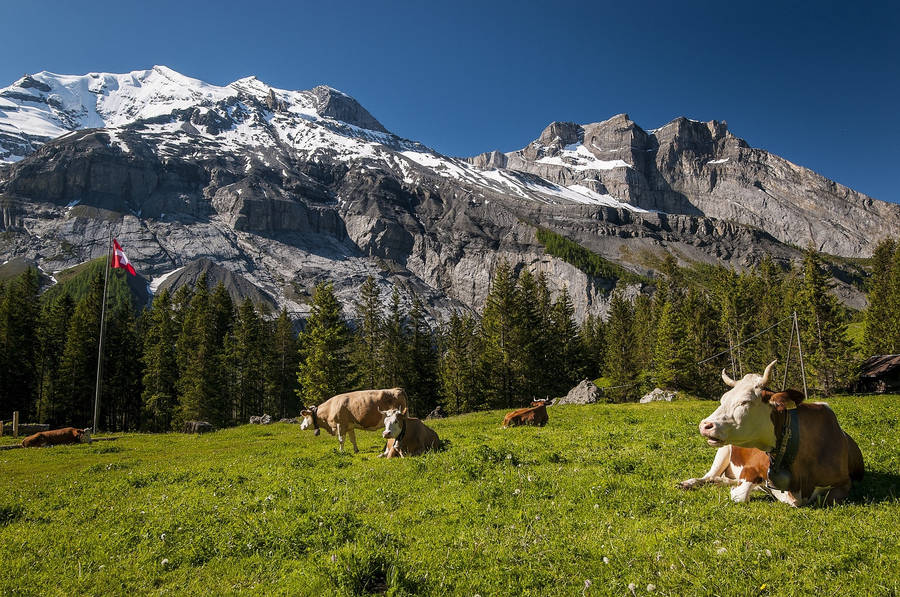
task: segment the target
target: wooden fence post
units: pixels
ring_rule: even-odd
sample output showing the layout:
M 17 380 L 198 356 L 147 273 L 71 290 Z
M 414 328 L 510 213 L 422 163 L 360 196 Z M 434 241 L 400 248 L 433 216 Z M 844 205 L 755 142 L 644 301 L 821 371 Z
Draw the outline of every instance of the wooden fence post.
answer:
M 4 429 L 4 424 L 2 420 L 0 420 L 0 437 L 4 436 L 3 435 Z
M 19 415 L 19 411 L 14 411 L 13 414 L 13 436 L 17 438 L 18 437 Z

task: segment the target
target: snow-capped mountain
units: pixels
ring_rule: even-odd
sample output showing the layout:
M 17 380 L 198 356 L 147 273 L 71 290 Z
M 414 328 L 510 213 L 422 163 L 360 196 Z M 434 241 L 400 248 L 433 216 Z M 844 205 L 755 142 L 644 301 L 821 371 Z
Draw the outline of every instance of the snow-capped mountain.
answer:
M 14 163 L 33 153 L 42 144 L 77 130 L 105 127 L 112 143 L 127 153 L 130 147 L 119 136 L 125 130 L 134 130 L 159 139 L 160 156 L 175 155 L 189 145 L 198 153 L 243 151 L 248 155 L 247 169 L 258 163 L 271 167 L 273 161 L 285 166 L 287 161 L 276 154 L 286 152 L 312 161 L 321 156 L 344 161 L 375 160 L 411 181 L 415 163 L 443 176 L 545 202 L 566 201 L 642 210 L 582 185 L 560 186 L 541 181 L 527 180 L 495 169 L 485 172 L 463 161 L 445 157 L 419 143 L 392 135 L 354 99 L 326 85 L 306 91 L 290 91 L 271 87 L 251 76 L 221 87 L 184 76 L 162 65 L 151 69 L 123 74 L 97 73 L 75 76 L 44 72 L 25 76 L 10 87 L 0 90 L 0 162 Z
M 124 74 L 57 75 L 45 72 L 27 76 L 0 91 L 0 198 L 5 235 L 0 258 L 25 257 L 51 272 L 102 254 L 110 229 L 128 249 L 131 261 L 160 288 L 172 283 L 189 283 L 192 263 L 243 277 L 270 297 L 272 303 L 303 313 L 312 284 L 332 278 L 348 304 L 365 275 L 375 275 L 386 287 L 400 283 L 417 288 L 437 310 L 481 305 L 498 259 L 548 273 L 556 287 L 568 286 L 579 314 L 602 311 L 613 280 L 597 280 L 547 253 L 534 234 L 537 226 L 551 229 L 630 269 L 647 273 L 647 255 L 674 254 L 683 261 L 726 262 L 736 266 L 751 264 L 767 254 L 786 262 L 811 241 L 825 251 L 851 256 L 869 254 L 877 241 L 900 230 L 900 208 L 864 196 L 743 142 L 719 122 L 701 123 L 680 119 L 648 132 L 623 115 L 593 124 L 552 123 L 535 141 L 519 151 L 462 159 L 444 156 L 420 143 L 393 135 L 353 98 L 325 85 L 301 92 L 274 88 L 251 76 L 219 87 L 160 67 Z

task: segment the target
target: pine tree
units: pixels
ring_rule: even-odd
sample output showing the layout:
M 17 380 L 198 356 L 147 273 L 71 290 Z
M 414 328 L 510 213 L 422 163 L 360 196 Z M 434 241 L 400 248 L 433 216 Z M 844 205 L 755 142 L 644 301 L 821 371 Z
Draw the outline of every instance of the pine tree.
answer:
M 75 303 L 67 292 L 63 292 L 47 303 L 42 310 L 38 332 L 40 348 L 39 365 L 39 394 L 37 418 L 39 422 L 59 421 L 63 416 L 58 404 L 60 383 L 59 368 L 66 342 L 69 323 L 75 309 Z
M 688 390 L 700 396 L 712 397 L 721 395 L 721 382 L 720 373 L 722 368 L 721 361 L 706 359 L 727 349 L 718 325 L 720 318 L 712 299 L 699 289 L 693 288 L 686 293 L 681 306 L 681 313 L 685 322 L 688 345 L 691 351 L 691 365 L 685 381 Z
M 216 316 L 207 287 L 206 275 L 202 274 L 198 279 L 189 304 L 181 313 L 183 322 L 177 343 L 176 357 L 179 370 L 178 388 L 179 408 L 174 423 L 176 427 L 186 420 L 204 420 L 220 427 L 230 420 L 228 409 L 222 397 L 227 395 L 220 384 L 222 380 L 221 356 L 224 339 L 219 337 L 219 327 L 222 323 Z
M 356 329 L 352 359 L 361 385 L 365 388 L 373 389 L 379 387 L 383 377 L 383 373 L 379 357 L 382 351 L 382 345 L 384 341 L 384 325 L 379 288 L 373 277 L 369 276 L 360 288 L 360 299 L 354 304 L 356 311 Z
M 783 276 L 779 267 L 767 256 L 761 263 L 751 278 L 754 329 L 754 334 L 761 334 L 749 344 L 746 350 L 750 371 L 761 371 L 774 360 L 781 360 L 790 338 L 790 323 L 785 321 L 792 313 L 784 299 Z
M 178 371 L 176 357 L 176 341 L 178 334 L 170 292 L 166 289 L 156 297 L 146 315 L 147 321 L 143 336 L 144 344 L 142 357 L 143 371 L 143 389 L 142 398 L 145 424 L 149 431 L 163 431 L 171 429 L 176 412 Z
M 843 311 L 836 298 L 829 292 L 828 281 L 817 252 L 809 248 L 805 254 L 802 268 L 803 278 L 798 298 L 798 312 L 803 349 L 810 369 L 827 396 L 849 380 L 851 346 L 846 336 L 846 323 Z
M 868 307 L 865 313 L 864 351 L 866 357 L 884 354 L 894 354 L 900 350 L 900 342 L 896 342 L 900 333 L 897 329 L 894 299 L 895 280 L 900 274 L 894 271 L 895 252 L 900 253 L 893 240 L 885 240 L 878 245 L 872 257 L 872 272 L 869 282 Z
M 246 422 L 251 415 L 261 415 L 272 410 L 273 402 L 268 396 L 266 384 L 266 368 L 269 362 L 267 353 L 268 343 L 264 342 L 263 322 L 250 299 L 246 298 L 240 305 L 231 336 L 230 357 L 234 383 L 232 390 L 237 421 Z
M 98 272 L 92 277 L 89 291 L 77 304 L 70 321 L 59 369 L 59 389 L 57 407 L 54 411 L 60 417 L 50 422 L 55 426 L 72 425 L 78 427 L 90 426 L 93 417 L 100 325 L 104 280 Z
M 589 313 L 583 321 L 579 331 L 579 344 L 584 363 L 583 374 L 590 379 L 595 379 L 601 376 L 603 371 L 606 348 L 605 335 L 605 327 L 601 318 Z
M 379 355 L 382 372 L 381 386 L 386 388 L 399 387 L 405 387 L 409 380 L 409 355 L 406 324 L 406 314 L 402 306 L 400 294 L 398 288 L 394 287 L 383 325 L 383 335 Z
M 662 307 L 656 331 L 656 342 L 653 375 L 654 382 L 658 387 L 668 389 L 687 389 L 693 364 L 686 324 L 681 310 L 670 302 L 666 302 Z
M 457 414 L 474 410 L 479 410 L 487 407 L 479 368 L 481 349 L 479 330 L 475 318 L 468 314 L 453 313 L 444 327 L 441 338 L 440 381 L 442 404 L 447 412 Z
M 656 346 L 656 337 L 657 315 L 654 311 L 653 300 L 645 295 L 638 295 L 634 301 L 632 311 L 632 333 L 634 337 L 632 341 L 633 346 L 632 351 L 633 365 L 636 375 L 646 377 L 651 371 L 653 366 L 654 350 Z
M 0 412 L 20 411 L 23 417 L 31 417 L 36 414 L 36 405 L 38 393 L 38 365 L 39 345 L 37 331 L 39 316 L 39 286 L 37 270 L 30 268 L 8 283 L 0 308 L 0 354 L 3 358 L 0 364 Z
M 521 365 L 522 347 L 517 343 L 519 326 L 518 293 L 512 270 L 506 261 L 501 261 L 498 265 L 487 297 L 482 322 L 483 351 L 482 356 L 482 367 L 485 383 L 485 390 L 490 404 L 495 408 L 521 406 L 527 399 L 521 395 L 519 374 Z
M 438 401 L 437 389 L 439 380 L 438 369 L 438 353 L 433 333 L 426 319 L 424 306 L 418 296 L 413 293 L 412 306 L 409 313 L 409 337 L 408 348 L 410 368 L 406 389 L 410 400 L 410 411 L 413 405 L 417 406 L 415 412 L 422 416 L 428 415 L 437 405 Z
M 271 353 L 273 366 L 269 368 L 269 383 L 274 400 L 278 406 L 277 411 L 281 418 L 296 416 L 300 411 L 297 396 L 298 387 L 296 374 L 299 362 L 297 336 L 294 331 L 293 325 L 285 309 L 283 309 L 275 322 L 272 337 Z
M 613 389 L 608 391 L 608 395 L 611 399 L 620 401 L 633 394 L 633 385 L 637 377 L 638 370 L 635 360 L 634 307 L 624 298 L 624 291 L 618 286 L 611 296 L 608 320 L 606 324 L 606 354 L 604 374 L 610 381 Z
M 136 320 L 134 312 L 129 302 L 118 304 L 109 314 L 104 341 L 103 363 L 102 372 L 103 378 L 100 416 L 106 422 L 101 425 L 101 429 L 118 431 L 137 429 L 140 423 L 142 383 L 140 343 L 135 330 Z
M 236 316 L 234 303 L 230 295 L 221 281 L 215 287 L 210 297 L 210 306 L 212 314 L 214 326 L 214 335 L 215 339 L 220 346 L 229 332 L 232 330 Z
M 885 343 L 886 353 L 895 354 L 900 353 L 900 242 L 895 247 L 891 269 L 891 274 L 889 307 L 887 319 L 890 323 L 886 330 L 889 341 Z
M 578 327 L 574 318 L 574 307 L 567 289 L 563 287 L 553 305 L 550 319 L 552 343 L 555 358 L 550 360 L 551 369 L 554 373 L 555 381 L 550 387 L 548 393 L 544 396 L 534 396 L 538 398 L 559 395 L 566 392 L 578 381 L 583 369 L 583 360 L 579 345 Z
M 323 283 L 316 286 L 313 298 L 312 312 L 300 337 L 298 380 L 300 385 L 299 396 L 306 405 L 318 404 L 336 394 L 347 391 L 351 385 L 349 358 L 351 335 L 349 328 L 344 320 L 331 283 Z
M 527 270 L 523 270 L 517 282 L 515 337 L 514 346 L 519 348 L 517 385 L 529 390 L 529 398 L 543 397 L 552 393 L 559 376 L 553 364 L 558 364 L 559 347 L 555 343 L 552 315 L 553 306 L 550 300 L 550 293 L 544 275 L 536 278 Z

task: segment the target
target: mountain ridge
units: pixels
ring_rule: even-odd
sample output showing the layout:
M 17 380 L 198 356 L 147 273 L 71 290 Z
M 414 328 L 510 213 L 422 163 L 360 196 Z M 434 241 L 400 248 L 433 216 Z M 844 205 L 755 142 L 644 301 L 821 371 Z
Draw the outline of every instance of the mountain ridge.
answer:
M 209 259 L 252 282 L 279 305 L 301 315 L 309 307 L 303 301 L 317 280 L 335 279 L 339 297 L 349 307 L 359 283 L 371 274 L 386 288 L 400 284 L 416 289 L 436 313 L 481 306 L 498 260 L 551 275 L 555 291 L 568 286 L 579 316 L 604 312 L 611 281 L 595 279 L 547 253 L 534 234 L 539 224 L 640 275 L 649 272 L 631 257 L 643 251 L 675 253 L 679 259 L 748 267 L 768 255 L 787 265 L 809 242 L 830 253 L 860 257 L 900 228 L 900 207 L 874 200 L 748 144 L 731 133 L 723 121 L 703 123 L 681 117 L 647 132 L 623 114 L 591 124 L 551 122 L 531 144 L 517 151 L 456 159 L 391 133 L 349 95 L 323 85 L 307 91 L 281 91 L 249 76 L 219 88 L 160 67 L 126 74 L 28 75 L 0 92 L 0 175 L 0 207 L 6 239 L 0 258 L 28 258 L 53 271 L 99 255 L 112 229 L 137 265 L 155 279 L 200 259 Z M 44 139 L 38 133 L 52 125 L 64 133 Z M 75 100 L 85 90 L 95 109 Z M 105 116 L 102 127 L 77 128 Z M 848 302 L 862 300 L 846 287 Z

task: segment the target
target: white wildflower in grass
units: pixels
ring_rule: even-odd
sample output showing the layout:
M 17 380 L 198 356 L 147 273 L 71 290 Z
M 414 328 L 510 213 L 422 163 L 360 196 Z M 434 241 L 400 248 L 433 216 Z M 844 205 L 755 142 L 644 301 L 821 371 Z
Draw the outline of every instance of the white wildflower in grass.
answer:
M 656 590 L 656 586 L 653 584 L 648 584 L 647 587 L 647 591 L 649 592 L 653 592 Z

